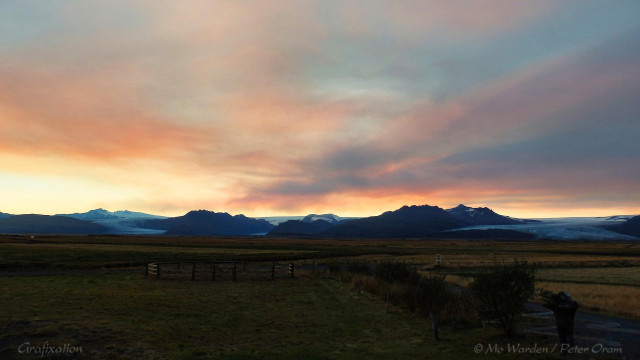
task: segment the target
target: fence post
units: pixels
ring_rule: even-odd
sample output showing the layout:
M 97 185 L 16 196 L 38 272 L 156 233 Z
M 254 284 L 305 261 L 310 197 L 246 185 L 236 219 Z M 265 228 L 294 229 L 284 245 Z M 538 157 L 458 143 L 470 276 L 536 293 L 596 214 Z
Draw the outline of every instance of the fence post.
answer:
M 214 282 L 216 278 L 216 265 L 214 264 L 212 264 L 211 271 L 212 271 L 211 276 L 211 281 Z
M 195 280 L 196 264 L 194 261 L 192 264 L 192 271 L 191 280 Z
M 233 266 L 233 273 L 232 271 L 233 282 L 237 281 L 236 280 L 236 265 L 238 264 L 234 263 Z
M 275 280 L 275 269 L 276 263 L 274 260 L 272 263 L 272 267 L 271 280 Z
M 391 289 L 387 288 L 386 299 L 387 304 L 387 308 L 386 312 L 389 313 L 390 301 L 390 290 Z
M 289 263 L 289 271 L 291 278 L 294 278 L 294 265 L 293 263 Z
M 156 279 L 160 279 L 161 268 L 160 263 L 157 263 L 156 270 Z

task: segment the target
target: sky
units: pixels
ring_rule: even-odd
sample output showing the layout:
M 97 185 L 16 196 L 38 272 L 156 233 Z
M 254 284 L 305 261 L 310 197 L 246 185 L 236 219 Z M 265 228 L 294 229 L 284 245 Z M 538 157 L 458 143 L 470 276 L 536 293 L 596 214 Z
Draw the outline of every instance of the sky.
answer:
M 97 207 L 176 216 L 197 208 L 251 216 L 294 215 L 331 212 L 344 216 L 370 216 L 407 205 L 487 206 L 503 214 L 522 217 L 593 216 L 640 213 L 640 1 L 497 0 L 385 1 L 320 0 L 262 1 L 4 0 L 0 2 L 0 211 L 14 214 L 83 212 Z

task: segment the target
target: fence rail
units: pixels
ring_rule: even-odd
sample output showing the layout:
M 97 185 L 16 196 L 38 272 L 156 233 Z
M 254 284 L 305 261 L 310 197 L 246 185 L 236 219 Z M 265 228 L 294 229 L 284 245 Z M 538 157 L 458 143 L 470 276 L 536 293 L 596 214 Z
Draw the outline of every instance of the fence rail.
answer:
M 225 280 L 237 281 L 239 278 L 249 280 L 275 280 L 279 278 L 294 278 L 294 263 L 262 262 L 232 261 L 176 261 L 174 262 L 159 262 L 147 263 L 145 267 L 145 276 L 150 277 L 170 279 L 175 279 L 206 280 L 214 281 Z

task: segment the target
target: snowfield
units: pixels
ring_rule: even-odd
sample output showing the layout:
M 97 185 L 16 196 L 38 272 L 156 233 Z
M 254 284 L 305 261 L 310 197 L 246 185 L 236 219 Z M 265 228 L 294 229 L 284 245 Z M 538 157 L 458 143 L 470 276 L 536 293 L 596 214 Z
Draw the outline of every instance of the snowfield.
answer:
M 620 234 L 616 232 L 605 229 L 604 226 L 620 224 L 633 216 L 624 215 L 623 216 L 595 217 L 544 218 L 534 219 L 541 222 L 511 225 L 484 225 L 459 228 L 450 230 L 450 231 L 471 230 L 476 229 L 480 230 L 495 229 L 499 229 L 512 230 L 532 234 L 539 239 L 564 240 L 640 240 L 636 237 Z

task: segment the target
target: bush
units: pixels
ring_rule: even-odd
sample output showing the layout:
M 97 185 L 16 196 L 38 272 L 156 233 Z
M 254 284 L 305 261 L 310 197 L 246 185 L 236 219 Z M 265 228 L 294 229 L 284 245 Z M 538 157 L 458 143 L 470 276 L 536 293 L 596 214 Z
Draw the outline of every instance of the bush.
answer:
M 478 318 L 478 314 L 475 309 L 474 304 L 474 300 L 472 294 L 463 290 L 462 292 L 449 292 L 448 297 L 449 298 L 442 312 L 442 317 L 444 321 L 452 321 L 454 329 L 460 329 L 460 328 L 472 326 L 472 324 L 477 324 Z
M 347 269 L 350 273 L 359 274 L 363 274 L 367 275 L 370 274 L 370 267 L 368 263 L 360 262 L 351 262 L 347 264 Z
M 342 272 L 341 271 L 341 265 L 337 263 L 332 263 L 328 264 L 329 273 L 333 274 Z
M 524 261 L 514 261 L 514 264 L 498 264 L 489 270 L 478 273 L 469 287 L 475 299 L 478 315 L 487 320 L 495 320 L 498 326 L 504 330 L 507 336 L 513 336 L 516 323 L 519 319 L 528 299 L 534 295 L 535 289 L 535 268 Z
M 390 283 L 416 284 L 420 281 L 420 274 L 414 269 L 409 268 L 406 263 L 400 262 L 384 262 L 377 264 L 375 270 L 375 277 L 383 281 Z

